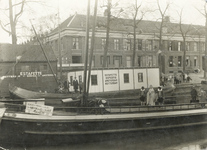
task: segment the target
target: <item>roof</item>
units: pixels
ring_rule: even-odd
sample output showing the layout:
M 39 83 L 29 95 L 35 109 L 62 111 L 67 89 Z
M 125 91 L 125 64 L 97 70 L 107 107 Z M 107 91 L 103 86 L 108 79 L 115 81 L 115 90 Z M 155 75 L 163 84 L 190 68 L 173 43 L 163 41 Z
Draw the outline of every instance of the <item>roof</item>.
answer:
M 75 28 L 84 29 L 85 31 L 86 21 L 86 15 L 76 14 L 72 16 L 71 16 L 64 21 L 64 22 L 60 24 L 59 29 L 62 30 L 68 28 Z M 110 23 L 110 30 L 113 31 L 120 31 L 133 32 L 133 26 L 132 28 L 133 23 L 132 19 L 118 18 L 114 18 L 116 19 L 112 19 Z M 161 22 L 157 21 L 142 20 L 138 25 L 137 31 L 139 31 L 142 33 L 159 33 L 159 28 L 161 24 Z M 190 27 L 190 32 L 187 33 L 189 34 L 204 34 L 205 28 L 205 27 L 200 25 L 196 25 L 182 24 L 182 29 L 188 29 L 189 25 Z M 168 33 L 174 33 L 172 34 L 179 33 L 180 33 L 180 30 L 179 23 L 173 23 L 168 20 L 164 24 L 165 28 L 166 26 L 168 30 Z M 107 18 L 104 16 L 97 16 L 97 24 L 96 28 L 101 30 L 106 30 L 106 24 Z M 89 28 L 92 28 L 92 22 L 93 16 L 90 16 L 89 22 L 90 26 Z M 58 32 L 58 28 L 56 28 L 49 34 L 52 34 Z
M 15 61 L 16 61 L 17 58 L 19 62 L 26 62 L 43 61 L 47 61 L 44 55 L 40 46 L 41 45 L 25 45 L 7 44 L 0 44 L 0 62 Z M 52 61 L 57 61 L 57 59 L 51 47 L 49 46 L 43 46 L 44 49 L 46 54 L 47 54 L 49 60 Z

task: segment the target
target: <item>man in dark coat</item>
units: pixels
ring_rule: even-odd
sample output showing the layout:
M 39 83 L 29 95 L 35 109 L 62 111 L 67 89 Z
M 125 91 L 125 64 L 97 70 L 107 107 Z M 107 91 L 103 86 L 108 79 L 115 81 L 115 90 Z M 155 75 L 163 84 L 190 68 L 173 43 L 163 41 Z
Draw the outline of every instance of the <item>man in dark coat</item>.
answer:
M 144 86 L 142 86 L 142 88 L 140 90 L 140 97 L 141 105 L 144 105 L 145 103 L 146 96 L 146 92 Z
M 191 97 L 193 102 L 195 102 L 197 97 L 197 92 L 194 86 L 193 86 L 191 90 Z
M 160 106 L 161 105 L 163 104 L 164 97 L 163 99 L 164 95 L 161 85 L 160 87 L 159 85 L 157 92 L 158 99 L 157 100 Z
M 76 76 L 73 81 L 73 86 L 75 93 L 77 92 L 78 88 L 78 79 L 77 81 Z

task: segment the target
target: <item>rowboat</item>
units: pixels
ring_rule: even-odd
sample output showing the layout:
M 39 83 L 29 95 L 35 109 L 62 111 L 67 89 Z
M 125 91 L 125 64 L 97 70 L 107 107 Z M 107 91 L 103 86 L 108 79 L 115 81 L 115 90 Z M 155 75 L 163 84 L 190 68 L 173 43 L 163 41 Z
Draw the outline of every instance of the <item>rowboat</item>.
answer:
M 63 93 L 53 93 L 41 92 L 37 92 L 24 89 L 10 84 L 9 87 L 9 91 L 12 98 L 30 99 L 32 98 L 33 99 L 43 98 L 52 99 L 58 99 L 69 98 L 74 97 L 74 93 L 67 94 Z

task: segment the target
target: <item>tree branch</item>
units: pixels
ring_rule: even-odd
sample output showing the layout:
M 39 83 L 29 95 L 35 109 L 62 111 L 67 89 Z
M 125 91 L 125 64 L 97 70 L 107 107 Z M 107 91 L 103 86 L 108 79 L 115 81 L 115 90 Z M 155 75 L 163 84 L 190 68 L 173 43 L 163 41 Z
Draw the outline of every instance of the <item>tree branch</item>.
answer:
M 11 34 L 11 32 L 5 28 L 1 21 L 0 20 L 0 25 L 4 31 L 5 31 L 10 34 Z

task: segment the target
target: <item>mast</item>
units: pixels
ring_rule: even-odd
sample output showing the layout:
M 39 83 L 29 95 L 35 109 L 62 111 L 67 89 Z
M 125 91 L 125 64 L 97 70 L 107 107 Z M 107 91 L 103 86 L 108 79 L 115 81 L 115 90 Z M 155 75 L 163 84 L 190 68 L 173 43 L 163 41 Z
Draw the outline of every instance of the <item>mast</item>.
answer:
M 89 24 L 90 8 L 90 0 L 88 0 L 87 14 L 86 19 L 86 31 L 85 46 L 85 55 L 84 70 L 84 77 L 83 84 L 84 82 L 83 89 L 83 98 L 81 100 L 81 105 L 83 105 L 87 100 L 87 95 L 88 97 L 86 90 L 87 92 L 86 85 L 87 77 L 87 73 L 88 57 L 88 53 L 89 41 L 88 43 L 89 39 Z
M 30 19 L 30 22 L 31 24 L 35 34 L 39 43 L 43 53 L 46 59 L 48 64 L 49 64 L 50 69 L 52 72 L 54 78 L 57 84 L 58 84 L 58 81 L 55 75 L 52 67 L 48 58 L 47 54 L 45 52 L 41 42 L 40 41 L 38 37 L 35 29 Z
M 59 58 L 60 72 L 60 79 L 62 79 L 62 57 L 60 45 L 60 21 L 59 8 L 59 0 L 58 3 L 58 46 Z
M 98 0 L 95 0 L 94 13 L 93 24 L 92 31 L 91 46 L 90 54 L 89 63 L 88 76 L 87 89 L 87 93 L 86 93 L 88 97 L 89 90 L 90 80 L 91 72 L 91 68 L 93 56 L 94 47 L 95 39 L 95 32 L 96 24 L 97 10 Z

